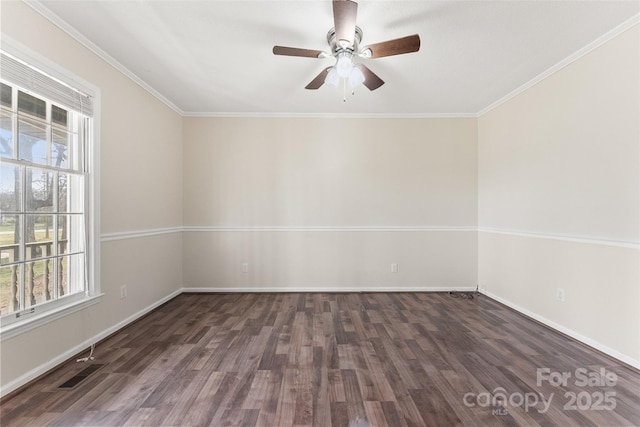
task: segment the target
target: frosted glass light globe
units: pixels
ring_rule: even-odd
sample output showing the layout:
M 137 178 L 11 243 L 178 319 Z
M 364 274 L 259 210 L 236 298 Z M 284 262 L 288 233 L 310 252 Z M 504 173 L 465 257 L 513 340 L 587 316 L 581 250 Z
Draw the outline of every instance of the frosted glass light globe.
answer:
M 355 88 L 361 84 L 365 81 L 365 77 L 361 70 L 358 66 L 355 66 L 349 75 L 348 80 L 351 87 L 351 88 Z
M 339 57 L 336 63 L 335 67 L 338 75 L 342 78 L 348 78 L 351 72 L 353 66 L 350 56 L 344 55 Z
M 339 77 L 335 67 L 332 67 L 325 78 L 325 83 L 333 87 L 338 87 L 338 86 L 340 82 L 340 77 Z

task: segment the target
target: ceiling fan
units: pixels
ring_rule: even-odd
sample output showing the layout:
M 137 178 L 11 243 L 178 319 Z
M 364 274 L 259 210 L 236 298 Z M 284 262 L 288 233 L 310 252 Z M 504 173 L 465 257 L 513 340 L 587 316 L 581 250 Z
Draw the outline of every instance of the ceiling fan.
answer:
M 360 27 L 356 26 L 356 21 L 358 4 L 354 1 L 348 0 L 333 0 L 334 27 L 327 33 L 327 41 L 330 47 L 330 52 L 281 46 L 273 46 L 273 53 L 277 55 L 300 57 L 321 58 L 335 57 L 336 64 L 323 70 L 304 88 L 314 90 L 319 88 L 325 83 L 336 88 L 342 82 L 346 86 L 347 82 L 352 89 L 362 84 L 372 91 L 383 85 L 384 81 L 362 63 L 354 63 L 354 58 L 377 58 L 415 52 L 420 49 L 420 39 L 417 34 L 360 47 L 363 33 Z

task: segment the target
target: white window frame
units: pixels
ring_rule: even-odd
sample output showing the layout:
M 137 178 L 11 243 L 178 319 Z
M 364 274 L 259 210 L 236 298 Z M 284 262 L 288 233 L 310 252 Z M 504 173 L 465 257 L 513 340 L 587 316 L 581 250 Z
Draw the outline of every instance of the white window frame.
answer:
M 69 71 L 45 57 L 14 40 L 2 34 L 0 47 L 3 51 L 61 82 L 82 92 L 93 98 L 93 113 L 90 132 L 91 136 L 85 147 L 86 174 L 85 205 L 85 218 L 88 234 L 85 249 L 86 253 L 87 289 L 84 293 L 72 295 L 68 298 L 63 297 L 45 304 L 37 305 L 21 313 L 19 320 L 12 319 L 10 324 L 0 324 L 0 341 L 19 335 L 27 331 L 51 322 L 99 302 L 102 296 L 100 281 L 100 104 L 100 89 L 96 86 Z

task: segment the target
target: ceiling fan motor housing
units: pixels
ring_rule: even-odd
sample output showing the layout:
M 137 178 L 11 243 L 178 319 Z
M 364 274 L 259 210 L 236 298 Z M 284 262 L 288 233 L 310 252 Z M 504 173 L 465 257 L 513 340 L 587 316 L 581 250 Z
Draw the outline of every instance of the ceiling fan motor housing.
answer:
M 336 57 L 343 52 L 347 52 L 351 54 L 351 55 L 358 54 L 359 50 L 359 46 L 363 36 L 363 32 L 360 27 L 356 26 L 355 29 L 354 39 L 353 43 L 349 46 L 345 48 L 337 44 L 336 39 L 336 35 L 335 28 L 331 28 L 327 34 L 327 41 L 331 49 L 332 56 Z

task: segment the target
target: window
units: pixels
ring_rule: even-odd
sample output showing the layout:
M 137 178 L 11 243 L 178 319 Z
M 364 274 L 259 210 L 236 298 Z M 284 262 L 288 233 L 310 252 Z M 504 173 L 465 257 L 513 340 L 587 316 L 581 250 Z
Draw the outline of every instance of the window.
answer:
M 94 147 L 93 98 L 32 66 L 3 51 L 1 55 L 0 98 L 0 318 L 3 328 L 15 326 L 71 306 L 76 306 L 97 293 L 96 270 L 95 219 L 92 210 L 95 181 L 92 171 Z

